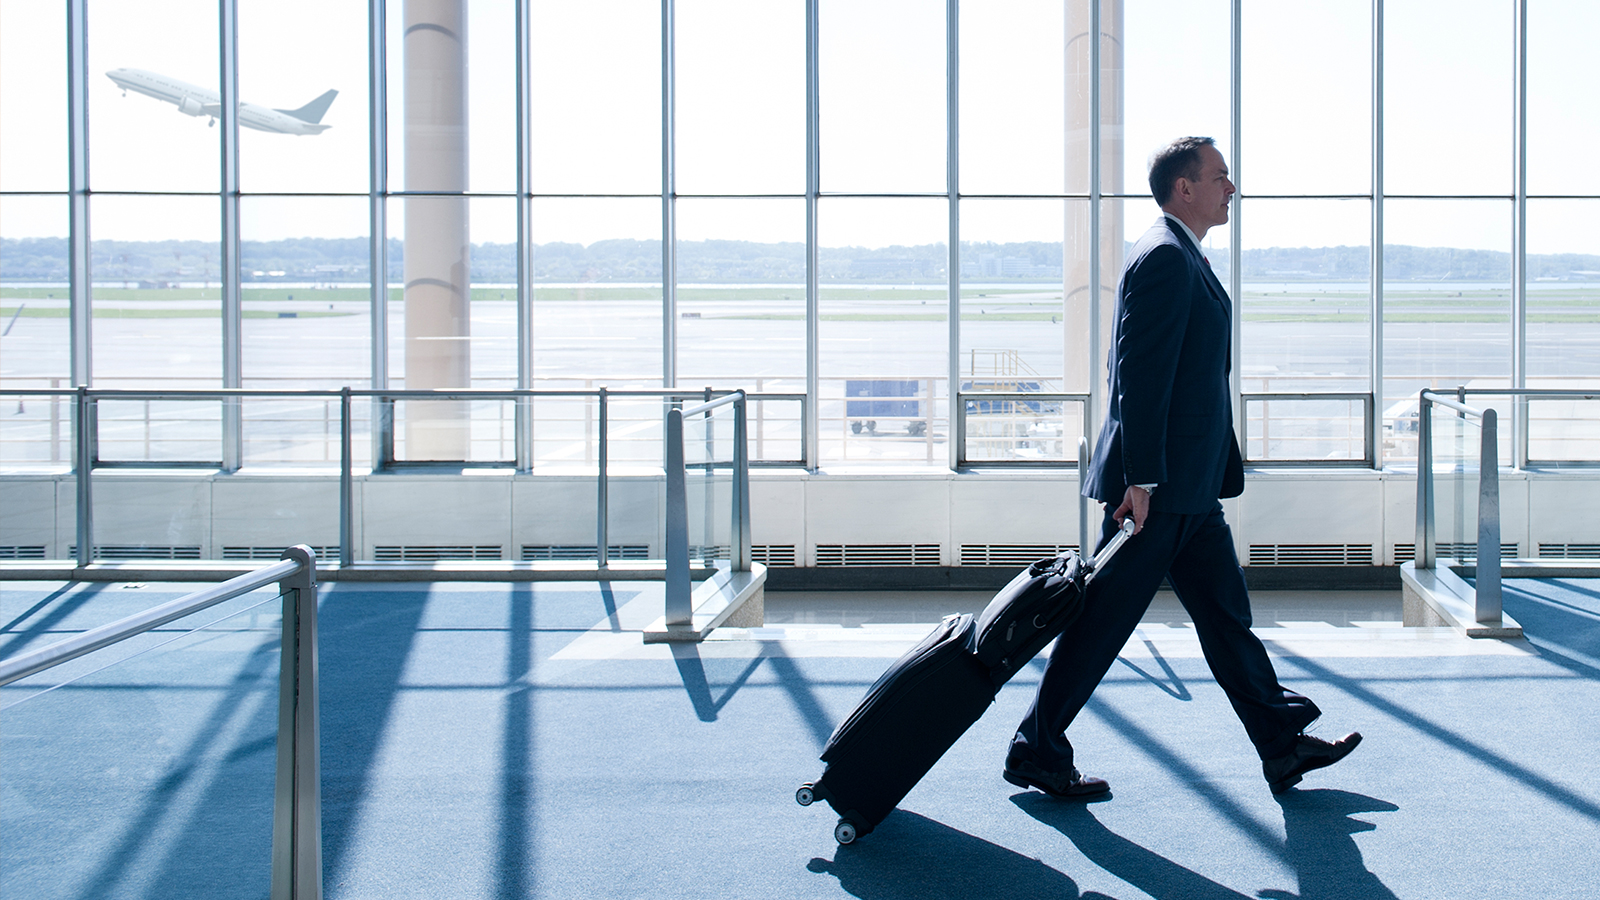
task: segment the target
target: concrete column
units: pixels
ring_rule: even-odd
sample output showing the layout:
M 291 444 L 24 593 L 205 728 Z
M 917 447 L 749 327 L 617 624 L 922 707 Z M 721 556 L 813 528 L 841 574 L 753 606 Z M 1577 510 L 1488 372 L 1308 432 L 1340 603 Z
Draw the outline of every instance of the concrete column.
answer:
M 405 200 L 404 235 L 405 328 L 405 385 L 406 389 L 470 388 L 470 277 L 469 202 L 465 197 L 410 197 Z M 467 0 L 404 0 L 404 142 L 406 191 L 464 192 L 468 189 Z M 469 454 L 470 405 L 464 402 L 409 402 L 405 403 L 406 460 L 465 460 Z
M 1110 341 L 1117 278 L 1123 261 L 1123 202 L 1104 202 L 1101 209 L 1100 276 L 1100 347 L 1091 346 L 1091 318 L 1094 308 L 1090 286 L 1091 205 L 1073 199 L 1066 202 L 1066 226 L 1064 240 L 1064 391 L 1086 392 L 1105 379 L 1105 353 Z M 1069 193 L 1090 193 L 1093 66 L 1090 47 L 1092 0 L 1069 0 L 1066 9 L 1066 177 L 1065 190 Z M 1118 194 L 1125 191 L 1123 173 L 1124 141 L 1123 0 L 1101 0 L 1100 37 L 1101 193 Z

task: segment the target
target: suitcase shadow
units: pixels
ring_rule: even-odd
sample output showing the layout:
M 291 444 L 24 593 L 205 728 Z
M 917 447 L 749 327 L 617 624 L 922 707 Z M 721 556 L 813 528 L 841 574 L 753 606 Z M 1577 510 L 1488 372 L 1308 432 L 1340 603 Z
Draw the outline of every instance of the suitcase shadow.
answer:
M 869 835 L 850 845 L 838 847 L 833 859 L 813 858 L 805 867 L 812 873 L 832 875 L 844 891 L 863 900 L 927 900 L 934 897 L 967 900 L 1032 897 L 1054 900 L 1111 900 L 1096 892 L 1081 894 L 1074 880 L 1041 862 L 901 808 L 893 813 Z

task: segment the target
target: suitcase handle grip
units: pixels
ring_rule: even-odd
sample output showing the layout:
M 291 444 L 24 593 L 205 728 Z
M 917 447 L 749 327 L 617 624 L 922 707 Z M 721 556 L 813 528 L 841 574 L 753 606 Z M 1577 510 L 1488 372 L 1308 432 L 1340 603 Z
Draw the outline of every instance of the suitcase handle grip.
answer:
M 1085 582 L 1093 578 L 1094 574 L 1099 571 L 1132 535 L 1137 526 L 1131 514 L 1125 517 L 1118 532 L 1107 543 L 1089 562 L 1089 571 L 1086 576 Z

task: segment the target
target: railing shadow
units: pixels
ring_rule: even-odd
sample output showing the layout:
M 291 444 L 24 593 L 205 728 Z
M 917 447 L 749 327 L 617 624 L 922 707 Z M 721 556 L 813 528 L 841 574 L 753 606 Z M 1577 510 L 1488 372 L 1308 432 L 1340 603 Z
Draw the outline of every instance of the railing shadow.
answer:
M 1600 616 L 1600 611 L 1507 584 L 1502 587 L 1505 607 L 1523 627 L 1524 636 L 1539 649 L 1542 656 L 1586 679 L 1600 680 Z M 1597 593 L 1564 580 L 1550 579 L 1551 585 L 1575 594 L 1600 597 Z
M 427 590 L 386 592 L 379 595 L 334 589 L 326 592 L 320 608 L 321 719 L 323 750 L 323 853 L 325 877 L 331 882 L 340 876 L 384 733 L 399 693 L 401 677 L 429 599 Z
M 765 657 L 759 655 L 751 660 L 723 691 L 720 697 L 714 697 L 697 645 L 687 643 L 672 643 L 671 650 L 674 660 L 697 716 L 703 723 L 716 721 L 718 714 L 763 662 Z
M 1048 898 L 1052 900 L 1111 900 L 1095 892 L 1080 895 L 1078 885 L 1070 877 L 1036 860 L 905 810 L 898 810 L 881 824 L 867 840 L 837 848 L 833 859 L 813 858 L 805 866 L 811 873 L 834 876 L 844 892 L 864 900 L 933 900 L 937 898 L 959 898 L 963 900 L 994 900 L 1018 898 Z
M 109 585 L 102 583 L 69 584 L 52 592 L 0 628 L 0 635 L 6 635 L 7 639 L 0 647 L 0 659 L 7 659 L 16 655 L 31 643 L 51 634 L 53 628 L 100 593 L 108 589 Z M 31 617 L 49 607 L 51 603 L 69 594 L 61 603 L 25 627 L 18 628 Z
M 1160 653 L 1153 641 L 1145 640 L 1143 642 L 1152 657 L 1170 682 L 1170 686 L 1164 681 L 1145 671 L 1122 655 L 1117 656 L 1118 661 L 1171 696 L 1181 701 L 1191 701 L 1192 696 L 1176 672 Z

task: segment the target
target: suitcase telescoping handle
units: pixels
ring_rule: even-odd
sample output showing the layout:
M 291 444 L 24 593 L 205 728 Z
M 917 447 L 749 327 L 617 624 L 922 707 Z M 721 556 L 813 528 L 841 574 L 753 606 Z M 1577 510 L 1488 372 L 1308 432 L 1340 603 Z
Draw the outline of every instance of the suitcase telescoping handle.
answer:
M 1089 562 L 1089 570 L 1085 578 L 1085 584 L 1100 570 L 1132 535 L 1137 526 L 1132 515 L 1128 514 L 1124 519 L 1119 530 L 1107 543 Z

